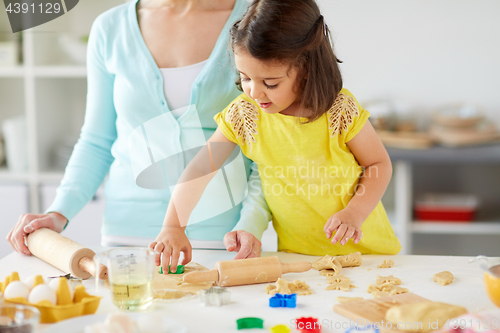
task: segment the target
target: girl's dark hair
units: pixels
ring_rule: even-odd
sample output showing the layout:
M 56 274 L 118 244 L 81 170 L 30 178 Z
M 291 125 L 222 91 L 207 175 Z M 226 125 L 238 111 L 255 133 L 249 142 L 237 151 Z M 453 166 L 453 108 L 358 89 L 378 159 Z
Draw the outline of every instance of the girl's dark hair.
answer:
M 329 30 L 317 5 L 314 0 L 253 0 L 243 17 L 233 25 L 230 31 L 231 39 L 231 45 L 234 51 L 236 47 L 245 49 L 254 57 L 260 60 L 267 60 L 292 63 L 299 71 L 296 87 L 301 94 L 300 113 L 310 109 L 313 113 L 308 115 L 308 122 L 316 120 L 332 106 L 338 94 L 342 88 L 342 79 L 337 59 L 333 51 Z M 241 91 L 241 80 L 237 79 L 236 83 Z

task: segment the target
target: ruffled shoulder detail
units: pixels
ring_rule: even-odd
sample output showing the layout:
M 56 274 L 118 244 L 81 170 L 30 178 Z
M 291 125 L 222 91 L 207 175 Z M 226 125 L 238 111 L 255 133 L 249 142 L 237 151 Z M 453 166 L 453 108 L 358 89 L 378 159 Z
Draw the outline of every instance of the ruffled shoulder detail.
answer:
M 338 134 L 342 132 L 347 132 L 349 127 L 353 122 L 354 118 L 358 116 L 361 113 L 354 97 L 348 95 L 343 93 L 339 93 L 333 105 L 327 112 L 328 121 L 329 125 L 329 129 L 332 130 L 331 136 L 332 138 Z
M 251 144 L 256 142 L 255 135 L 258 134 L 257 127 L 257 122 L 259 119 L 259 110 L 257 106 L 243 99 L 239 99 L 231 104 L 226 112 L 225 121 L 231 125 L 237 139 L 241 137 L 241 144 L 244 145 L 248 144 L 251 152 L 252 147 Z

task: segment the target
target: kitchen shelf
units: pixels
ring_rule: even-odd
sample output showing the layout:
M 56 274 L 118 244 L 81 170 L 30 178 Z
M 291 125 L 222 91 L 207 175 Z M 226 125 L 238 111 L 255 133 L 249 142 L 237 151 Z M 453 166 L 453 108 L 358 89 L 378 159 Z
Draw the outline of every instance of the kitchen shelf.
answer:
M 28 182 L 30 179 L 30 175 L 27 173 L 13 173 L 9 171 L 7 167 L 3 166 L 1 167 L 0 168 L 0 181 L 15 181 Z
M 64 175 L 64 171 L 50 171 L 48 172 L 44 172 L 39 174 L 38 177 L 38 181 L 41 183 L 60 183 Z
M 78 138 L 84 118 L 87 89 L 87 70 L 80 58 L 75 58 L 75 49 L 69 50 L 61 42 L 62 37 L 66 36 L 74 40 L 89 34 L 91 26 L 98 15 L 115 6 L 124 4 L 127 0 L 88 0 L 79 2 L 77 8 L 56 19 L 39 26 L 34 27 L 23 32 L 22 45 L 23 64 L 11 67 L 0 67 L 0 127 L 4 120 L 21 116 L 25 116 L 28 160 L 28 170 L 24 173 L 12 173 L 5 167 L 0 167 L 0 186 L 21 182 L 26 185 L 27 192 L 25 213 L 31 212 L 36 213 L 43 211 L 43 196 L 40 191 L 41 187 L 47 184 L 58 185 L 64 174 L 56 166 L 58 148 L 64 144 Z M 7 14 L 1 14 L 0 25 L 3 29 L 8 26 Z
M 476 221 L 468 223 L 452 222 L 428 221 L 424 222 L 418 221 L 414 221 L 410 226 L 413 233 L 428 234 L 465 234 L 488 235 L 500 235 L 500 222 L 490 222 Z
M 10 67 L 0 67 L 0 78 L 20 78 L 24 77 L 25 73 L 25 67 L 23 66 L 14 66 Z
M 38 66 L 34 68 L 34 73 L 35 77 L 42 78 L 86 78 L 87 73 L 86 66 Z
M 393 218 L 392 222 L 397 235 L 400 239 L 402 246 L 401 254 L 413 254 L 437 249 L 436 236 L 440 236 L 439 242 L 446 242 L 452 245 L 460 238 L 462 242 L 474 239 L 474 243 L 469 243 L 467 252 L 484 250 L 493 253 L 500 251 L 500 242 L 497 246 L 485 244 L 492 238 L 500 235 L 500 209 L 498 205 L 500 201 L 500 179 L 497 174 L 500 166 L 500 143 L 495 143 L 459 148 L 442 147 L 438 146 L 425 150 L 411 150 L 387 148 L 393 164 L 393 177 L 394 191 L 393 195 L 394 206 L 392 214 Z M 414 218 L 414 199 L 426 193 L 465 193 L 472 194 L 478 197 L 480 204 L 474 221 L 467 223 L 455 221 L 446 222 L 438 221 L 421 221 Z M 439 254 L 445 254 L 441 248 Z

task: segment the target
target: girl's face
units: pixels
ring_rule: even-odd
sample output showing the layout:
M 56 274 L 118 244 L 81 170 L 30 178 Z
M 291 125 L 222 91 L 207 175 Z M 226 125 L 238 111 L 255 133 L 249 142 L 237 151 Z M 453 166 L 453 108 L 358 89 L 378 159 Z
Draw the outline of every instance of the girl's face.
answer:
M 297 69 L 288 65 L 277 62 L 265 61 L 259 60 L 250 55 L 250 53 L 240 48 L 235 51 L 235 61 L 236 67 L 240 75 L 243 91 L 251 98 L 258 103 L 261 108 L 266 112 L 270 114 L 281 113 L 287 115 L 297 115 L 300 103 L 300 98 L 295 89 L 295 85 L 298 73 Z

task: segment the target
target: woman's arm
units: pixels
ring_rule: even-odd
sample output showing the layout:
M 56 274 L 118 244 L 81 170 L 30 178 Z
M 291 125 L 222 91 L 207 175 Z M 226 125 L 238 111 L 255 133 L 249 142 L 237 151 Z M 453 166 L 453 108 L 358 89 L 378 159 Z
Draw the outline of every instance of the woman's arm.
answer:
M 111 154 L 111 147 L 116 139 L 116 114 L 113 99 L 113 88 L 114 76 L 107 69 L 105 65 L 105 32 L 101 26 L 101 17 L 94 22 L 90 33 L 88 46 L 87 73 L 88 90 L 85 120 L 78 142 L 75 146 L 65 171 L 61 184 L 57 189 L 57 195 L 50 207 L 46 210 L 47 214 L 23 214 L 7 236 L 7 240 L 16 251 L 29 255 L 30 253 L 24 242 L 24 236 L 42 227 L 49 228 L 57 232 L 61 232 L 67 223 L 90 201 L 107 174 L 114 159 Z
M 392 165 L 388 153 L 376 133 L 370 122 L 367 121 L 365 125 L 355 137 L 346 143 L 360 165 L 366 169 L 360 179 L 356 192 L 345 209 L 333 215 L 325 225 L 324 231 L 329 239 L 334 231 L 338 231 L 332 239 L 333 244 L 341 240 L 341 245 L 345 245 L 349 239 L 353 238 L 356 244 L 362 238 L 361 226 L 380 201 L 389 183 L 392 173 Z
M 158 252 L 155 258 L 156 264 L 160 265 L 160 254 L 162 257 L 162 266 L 166 275 L 168 272 L 168 267 L 171 262 L 172 271 L 175 271 L 179 260 L 180 252 L 183 252 L 185 256 L 182 264 L 188 263 L 191 259 L 191 246 L 185 232 L 186 227 L 190 216 L 200 199 L 205 189 L 218 170 L 221 168 L 236 146 L 236 144 L 227 139 L 219 128 L 207 142 L 207 143 L 198 153 L 188 165 L 182 174 L 172 194 L 164 220 L 162 229 L 156 239 L 148 246 Z

